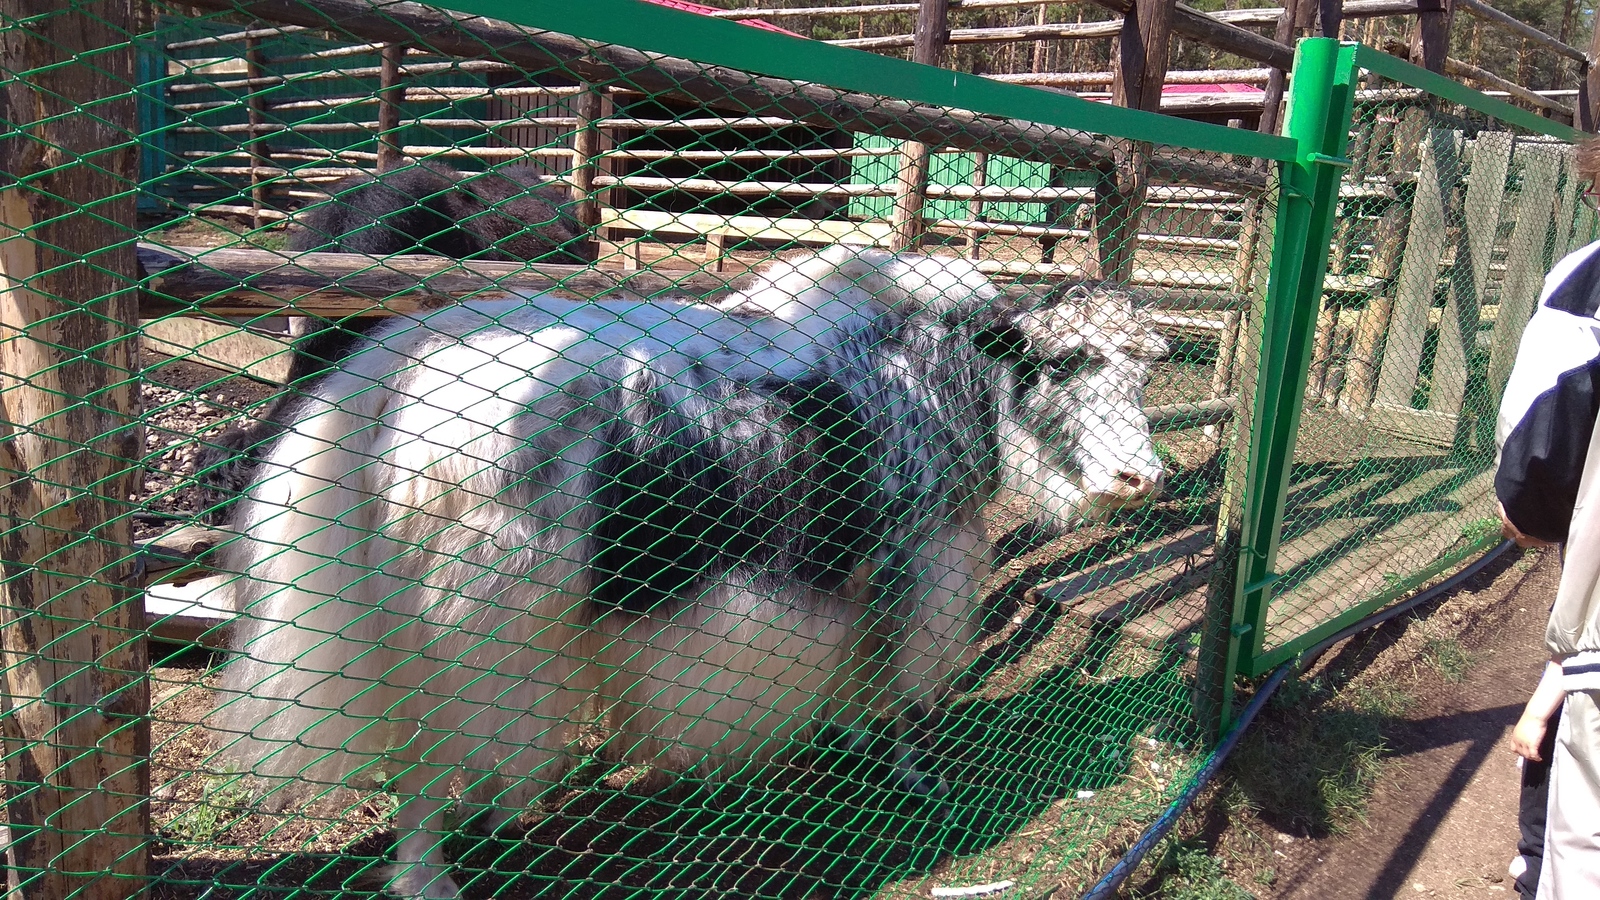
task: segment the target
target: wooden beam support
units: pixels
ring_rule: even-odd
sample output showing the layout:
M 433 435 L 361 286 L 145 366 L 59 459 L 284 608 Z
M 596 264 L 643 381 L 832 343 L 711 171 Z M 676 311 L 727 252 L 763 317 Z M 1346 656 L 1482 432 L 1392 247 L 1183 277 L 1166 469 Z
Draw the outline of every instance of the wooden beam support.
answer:
M 1600 130 L 1600 65 L 1595 64 L 1600 61 L 1600 17 L 1596 17 L 1593 27 L 1587 56 L 1579 82 L 1580 92 L 1577 105 L 1579 119 L 1577 126 L 1587 133 L 1593 134 Z
M 1410 61 L 1414 64 L 1433 72 L 1443 74 L 1448 53 L 1449 33 L 1453 18 L 1454 0 L 1419 0 L 1418 20 L 1412 34 L 1409 50 Z
M 137 591 L 129 499 L 140 490 L 143 436 L 138 419 L 136 261 L 133 249 L 138 178 L 133 35 L 140 33 L 133 0 L 63 4 L 56 0 L 8 0 L 0 47 L 10 77 L 0 84 L 0 100 L 10 132 L 0 148 L 0 405 L 0 517 L 6 524 L 0 545 L 0 734 L 5 763 L 3 792 L 9 840 L 4 849 L 8 893 L 19 900 L 124 900 L 143 896 L 149 872 L 149 689 L 142 595 Z
M 251 209 L 251 227 L 259 229 L 268 223 L 263 213 L 267 204 L 267 188 L 263 170 L 273 166 L 270 150 L 266 142 L 267 125 L 264 101 L 260 87 L 252 87 L 246 95 L 247 119 L 249 128 L 248 149 L 251 160 L 250 186 Z M 253 83 L 261 81 L 264 75 L 264 58 L 258 37 L 247 38 L 245 54 L 247 80 Z
M 1138 228 L 1148 184 L 1150 145 L 1132 141 L 1117 141 L 1118 163 L 1098 183 L 1094 215 L 1100 278 L 1124 282 L 1131 271 L 1138 244 Z M 1133 9 L 1126 13 L 1113 60 L 1112 101 L 1121 107 L 1159 112 L 1171 48 L 1176 0 L 1136 0 Z
M 1265 86 L 1265 95 L 1263 99 L 1263 110 L 1257 130 L 1265 134 L 1276 134 L 1279 128 L 1288 67 L 1274 67 Z M 1285 45 L 1293 43 L 1299 6 L 1309 0 L 1288 0 L 1275 26 L 1274 40 Z
M 377 170 L 387 171 L 398 167 L 403 157 L 401 135 L 401 104 L 405 98 L 405 86 L 401 79 L 400 70 L 406 51 L 405 45 L 393 42 L 385 45 L 381 51 L 380 64 L 380 85 L 379 89 Z
M 924 231 L 923 211 L 925 204 L 933 148 L 924 142 L 910 141 L 902 146 L 902 159 L 897 175 L 896 191 L 892 216 L 893 237 L 891 243 L 892 249 L 901 250 L 915 247 Z M 948 35 L 948 16 L 949 0 L 921 0 L 916 28 L 913 61 L 926 65 L 937 66 L 941 64 Z

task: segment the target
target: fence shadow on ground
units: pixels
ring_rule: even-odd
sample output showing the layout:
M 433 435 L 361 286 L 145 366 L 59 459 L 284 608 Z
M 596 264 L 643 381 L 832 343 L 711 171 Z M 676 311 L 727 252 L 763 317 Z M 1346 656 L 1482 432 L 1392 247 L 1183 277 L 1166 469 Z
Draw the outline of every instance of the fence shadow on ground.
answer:
M 847 753 L 815 740 L 803 751 L 811 761 L 747 783 L 714 783 L 594 762 L 584 763 L 567 782 L 570 792 L 518 825 L 512 836 L 483 837 L 467 827 L 450 839 L 447 852 L 462 866 L 458 877 L 469 897 L 611 899 L 651 891 L 653 897 L 690 899 L 710 896 L 863 898 L 896 879 L 925 874 L 947 857 L 973 855 L 1013 836 L 1022 825 L 1078 791 L 1102 791 L 1128 778 L 1129 744 L 1136 735 L 1174 726 L 1163 712 L 1187 692 L 1179 653 L 1137 676 L 1101 680 L 1083 675 L 1114 649 L 1117 636 L 1108 632 L 1019 693 L 996 700 L 971 700 L 927 724 L 919 746 L 948 785 L 949 793 L 937 799 L 894 788 L 895 773 L 885 753 Z M 383 868 L 394 835 L 386 830 L 363 838 L 337 854 L 288 854 L 244 860 L 196 857 L 173 862 L 162 875 L 156 897 L 383 896 Z

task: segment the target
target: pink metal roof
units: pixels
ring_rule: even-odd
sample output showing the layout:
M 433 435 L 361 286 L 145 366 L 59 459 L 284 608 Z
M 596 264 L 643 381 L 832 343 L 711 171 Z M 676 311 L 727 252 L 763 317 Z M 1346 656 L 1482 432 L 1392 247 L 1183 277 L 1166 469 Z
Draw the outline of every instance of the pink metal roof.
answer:
M 645 0 L 645 2 L 682 11 L 705 15 L 721 11 L 717 8 L 691 2 L 687 0 Z M 759 19 L 734 19 L 739 23 L 748 26 L 798 37 L 804 36 Z

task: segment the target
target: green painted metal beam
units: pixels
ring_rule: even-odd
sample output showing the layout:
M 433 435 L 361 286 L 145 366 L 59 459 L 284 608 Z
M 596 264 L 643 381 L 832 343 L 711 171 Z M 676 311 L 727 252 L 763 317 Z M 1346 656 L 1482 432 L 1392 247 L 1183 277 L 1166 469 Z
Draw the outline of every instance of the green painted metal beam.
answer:
M 1344 629 L 1359 622 L 1418 589 L 1435 578 L 1485 553 L 1499 543 L 1502 538 L 1495 527 L 1462 547 L 1357 605 L 1281 645 L 1254 656 L 1241 667 L 1240 674 L 1250 677 L 1259 677 Z
M 774 77 L 823 84 L 834 88 L 895 97 L 925 104 L 1205 151 L 1281 160 L 1293 158 L 1295 143 L 1285 138 L 1139 111 L 827 44 L 632 0 L 444 0 L 429 5 L 516 24 Z
M 1267 606 L 1277 577 L 1274 571 L 1303 401 L 1340 183 L 1348 164 L 1345 160 L 1356 82 L 1355 47 L 1326 37 L 1300 41 L 1284 129 L 1299 149 L 1294 161 L 1282 167 L 1283 184 L 1275 230 L 1258 367 L 1237 561 L 1229 587 L 1232 593 L 1230 628 L 1223 656 L 1219 734 L 1232 723 L 1234 674 L 1249 672 L 1263 645 Z
M 1355 65 L 1394 81 L 1423 90 L 1454 103 L 1494 117 L 1507 124 L 1567 141 L 1577 141 L 1590 137 L 1586 133 L 1498 99 L 1489 97 L 1460 83 L 1368 46 L 1357 44 L 1355 54 Z

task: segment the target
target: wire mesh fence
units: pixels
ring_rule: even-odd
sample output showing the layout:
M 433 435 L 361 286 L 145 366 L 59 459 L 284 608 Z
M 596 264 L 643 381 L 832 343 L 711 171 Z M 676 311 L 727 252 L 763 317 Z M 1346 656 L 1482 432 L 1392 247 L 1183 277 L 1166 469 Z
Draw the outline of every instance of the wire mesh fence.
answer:
M 1149 116 L 922 67 L 618 0 L 567 10 L 551 4 L 204 3 L 197 6 L 76 4 L 4 22 L 0 38 L 26 50 L 6 89 L 61 106 L 9 147 L 17 181 L 5 194 L 8 355 L 0 358 L 17 500 L 8 511 L 6 779 L 12 877 L 40 895 L 120 894 L 146 873 L 171 897 L 397 892 L 417 896 L 926 896 L 931 886 L 1078 886 L 1185 785 L 1212 745 L 1234 682 L 1477 546 L 1497 367 L 1553 252 L 1589 238 L 1561 143 L 1376 84 L 1358 104 L 1329 276 L 1305 260 L 1302 142 Z M 1274 389 L 1300 414 L 1286 514 L 1250 512 Z M 1264 529 L 1283 536 L 1270 598 L 1251 636 L 1238 542 Z M 1301 392 L 1273 324 L 1285 298 L 1311 310 Z M 124 841 L 121 869 L 103 868 L 109 839 Z
M 1501 119 L 1492 107 L 1463 105 L 1461 97 L 1442 97 L 1373 70 L 1364 70 L 1351 132 L 1351 166 L 1341 187 L 1338 220 L 1314 339 L 1277 570 L 1280 575 L 1268 613 L 1262 669 L 1308 645 L 1308 636 L 1331 633 L 1483 550 L 1500 535 L 1491 482 L 1495 458 L 1494 423 L 1501 390 L 1546 272 L 1557 259 L 1594 239 L 1595 213 L 1579 202 L 1581 182 L 1572 165 L 1572 147 L 1513 110 Z

